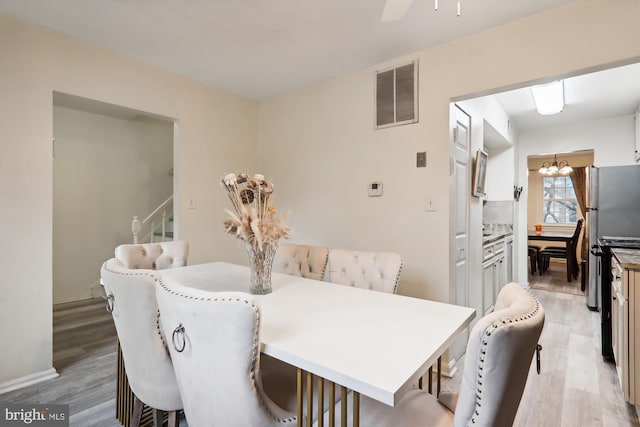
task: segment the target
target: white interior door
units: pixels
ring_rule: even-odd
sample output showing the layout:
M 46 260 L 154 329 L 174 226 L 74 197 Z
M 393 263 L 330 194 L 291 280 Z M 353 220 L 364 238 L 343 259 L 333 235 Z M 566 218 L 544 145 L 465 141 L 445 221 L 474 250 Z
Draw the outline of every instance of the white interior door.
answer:
M 469 306 L 469 270 L 468 265 L 469 243 L 469 202 L 471 191 L 469 159 L 470 143 L 470 133 L 471 117 L 456 105 L 452 104 L 450 112 L 451 134 L 451 169 L 450 190 L 451 205 L 450 262 L 450 287 L 452 291 L 452 300 L 456 305 Z M 468 336 L 468 330 L 466 330 L 450 349 L 450 358 L 457 359 L 464 353 Z

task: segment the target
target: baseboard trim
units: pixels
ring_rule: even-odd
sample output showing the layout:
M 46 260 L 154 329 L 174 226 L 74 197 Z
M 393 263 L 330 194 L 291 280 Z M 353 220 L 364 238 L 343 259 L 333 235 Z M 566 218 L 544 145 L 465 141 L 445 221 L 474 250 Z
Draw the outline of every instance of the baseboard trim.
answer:
M 58 377 L 59 373 L 52 366 L 52 368 L 25 376 L 4 382 L 5 383 L 0 383 L 0 394 L 2 394 L 19 389 L 38 383 L 52 379 Z
M 88 295 L 81 296 L 58 299 L 57 299 L 53 301 L 53 305 L 61 304 L 79 301 L 89 299 L 93 297 L 90 294 Z
M 106 293 L 103 286 L 98 282 L 97 282 L 90 286 L 91 293 L 91 297 L 94 298 L 101 298 L 106 299 Z

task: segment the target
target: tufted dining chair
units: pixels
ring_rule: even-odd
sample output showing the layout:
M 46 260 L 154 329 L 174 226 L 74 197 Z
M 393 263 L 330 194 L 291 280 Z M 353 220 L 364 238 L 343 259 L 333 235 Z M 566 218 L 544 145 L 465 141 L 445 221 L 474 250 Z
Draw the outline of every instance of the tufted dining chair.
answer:
M 399 254 L 391 252 L 370 252 L 341 249 L 330 249 L 328 259 L 328 281 L 334 283 L 390 293 L 397 293 L 397 287 L 402 265 L 402 260 Z
M 363 396 L 360 402 L 360 422 L 361 426 L 398 427 L 462 427 L 467 426 L 490 427 L 509 427 L 513 424 L 526 383 L 532 358 L 544 324 L 544 310 L 533 295 L 516 283 L 508 283 L 499 293 L 495 306 L 495 311 L 479 319 L 472 330 L 467 347 L 460 393 L 441 393 L 439 399 L 421 390 L 413 390 L 406 394 L 396 406 L 392 407 Z
M 154 424 L 161 425 L 162 415 L 159 411 L 169 411 L 169 426 L 178 426 L 178 410 L 182 409 L 182 402 L 170 358 L 159 329 L 158 311 L 155 296 L 155 282 L 154 271 L 149 269 L 129 269 L 120 259 L 112 258 L 104 263 L 101 269 L 101 279 L 107 295 L 108 308 L 111 312 L 116 328 L 126 374 L 131 390 L 135 394 L 133 409 L 129 420 L 131 426 L 138 426 L 142 420 L 143 404 L 154 409 Z M 128 251 L 116 250 L 116 254 L 122 255 Z
M 118 363 L 124 362 L 126 374 L 126 382 L 120 364 L 118 368 L 119 389 L 123 392 L 118 397 L 118 419 L 124 423 L 128 421 L 135 427 L 142 421 L 143 403 L 154 409 L 153 413 L 155 424 L 161 423 L 159 410 L 169 411 L 169 420 L 177 422 L 177 409 L 182 409 L 181 403 L 174 399 L 177 392 L 174 372 L 164 346 L 159 351 L 157 344 L 162 341 L 157 324 L 158 310 L 153 289 L 153 271 L 185 266 L 189 253 L 189 244 L 181 239 L 167 242 L 119 245 L 115 250 L 115 258 L 108 261 L 102 266 L 101 279 L 109 300 L 109 307 L 119 310 L 112 313 L 118 336 L 119 345 L 122 358 L 118 357 Z M 152 390 L 161 390 L 166 386 L 172 391 L 168 394 L 170 402 L 158 401 Z M 133 408 L 121 401 L 126 400 L 133 391 Z M 151 365 L 147 364 L 147 353 L 150 354 Z M 157 387 L 156 383 L 164 383 L 164 386 Z M 128 380 L 130 392 L 125 385 Z M 139 339 L 137 333 L 144 339 Z
M 324 280 L 324 277 L 327 264 L 329 250 L 325 247 L 305 245 L 289 243 L 283 243 L 279 245 L 274 262 L 273 271 L 317 280 Z
M 184 406 L 185 416 L 190 427 L 228 426 L 275 427 L 295 426 L 297 422 L 296 414 L 280 409 L 262 390 L 260 343 L 260 308 L 252 295 L 240 292 L 212 292 L 184 287 L 170 278 L 157 279 L 156 295 L 162 319 L 162 329 L 169 343 L 169 348 Z
M 115 250 L 115 258 L 122 262 L 125 268 L 132 269 L 141 269 L 160 270 L 170 268 L 186 266 L 187 262 L 189 248 L 186 241 L 178 240 L 176 241 L 171 241 L 142 244 L 125 244 L 118 246 Z

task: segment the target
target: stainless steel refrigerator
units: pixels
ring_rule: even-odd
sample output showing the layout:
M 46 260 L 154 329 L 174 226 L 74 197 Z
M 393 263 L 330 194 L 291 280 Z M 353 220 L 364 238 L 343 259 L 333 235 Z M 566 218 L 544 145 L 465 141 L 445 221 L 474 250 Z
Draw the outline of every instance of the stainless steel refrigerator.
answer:
M 589 198 L 588 203 L 589 243 L 591 247 L 589 253 L 589 268 L 588 307 L 593 310 L 601 309 L 601 285 L 598 279 L 600 266 L 598 260 L 598 240 L 604 237 L 640 237 L 640 165 L 628 165 L 630 166 L 590 167 L 589 172 Z

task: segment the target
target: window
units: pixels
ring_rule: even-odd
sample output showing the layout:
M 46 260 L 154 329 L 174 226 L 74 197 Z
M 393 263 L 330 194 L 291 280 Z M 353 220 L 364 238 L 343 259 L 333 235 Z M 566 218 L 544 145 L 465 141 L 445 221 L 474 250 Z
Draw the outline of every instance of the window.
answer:
M 405 65 L 387 70 L 376 72 L 376 128 L 383 128 L 396 125 L 418 122 L 417 105 L 417 61 Z
M 547 224 L 575 224 L 577 221 L 577 202 L 572 180 L 569 176 L 552 176 L 543 178 L 543 222 Z

